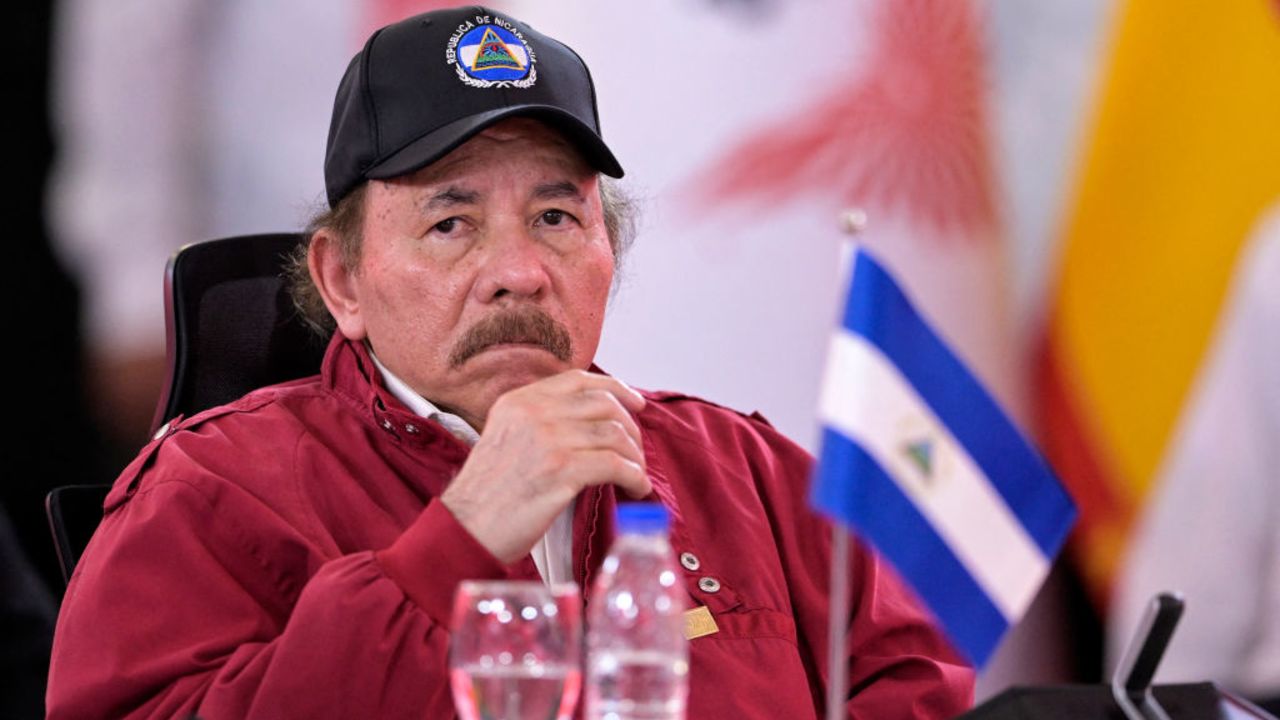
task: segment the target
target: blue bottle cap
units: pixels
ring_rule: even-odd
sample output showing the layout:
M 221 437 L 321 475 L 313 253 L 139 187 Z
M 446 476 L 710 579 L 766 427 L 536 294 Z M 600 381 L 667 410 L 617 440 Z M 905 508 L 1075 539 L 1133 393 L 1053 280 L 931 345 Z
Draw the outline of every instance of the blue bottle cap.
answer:
M 665 533 L 669 526 L 669 514 L 666 508 L 660 503 L 622 503 L 617 506 L 617 522 L 620 533 L 652 534 L 660 532 Z

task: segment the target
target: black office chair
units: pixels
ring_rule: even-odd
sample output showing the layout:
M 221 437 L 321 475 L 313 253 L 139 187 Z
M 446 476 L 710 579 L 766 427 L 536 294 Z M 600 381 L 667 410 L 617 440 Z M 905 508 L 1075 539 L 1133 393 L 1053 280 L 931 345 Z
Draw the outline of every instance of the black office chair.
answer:
M 295 310 L 281 276 L 283 261 L 302 239 L 300 234 L 271 234 L 228 238 L 184 246 L 168 262 L 165 280 L 166 323 L 169 376 L 153 422 L 153 430 L 179 414 L 187 415 L 230 402 L 256 388 L 318 373 L 327 342 L 309 329 Z
M 184 246 L 171 257 L 167 265 L 164 284 L 167 342 L 168 374 L 153 423 L 153 431 L 180 414 L 187 416 L 231 401 L 256 388 L 318 373 L 327 342 L 311 331 L 294 309 L 281 276 L 285 259 L 303 238 L 298 233 L 233 237 Z M 64 577 L 68 582 L 76 563 L 101 519 L 103 503 L 111 485 L 59 486 L 46 497 L 46 510 Z
M 75 566 L 102 518 L 104 501 L 112 486 L 108 484 L 88 484 L 55 487 L 46 497 L 46 512 L 53 538 L 56 553 L 64 580 L 68 583 Z

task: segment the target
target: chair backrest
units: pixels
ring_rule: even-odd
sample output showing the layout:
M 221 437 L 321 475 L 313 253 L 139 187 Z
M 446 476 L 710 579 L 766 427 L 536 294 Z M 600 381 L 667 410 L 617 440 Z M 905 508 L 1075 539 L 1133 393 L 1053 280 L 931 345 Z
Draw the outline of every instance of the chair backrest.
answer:
M 103 516 L 103 504 L 112 486 L 108 484 L 74 485 L 57 487 L 46 496 L 46 512 L 53 535 L 54 544 L 64 581 L 68 582 L 74 568 Z
M 179 414 L 188 416 L 205 409 L 226 403 L 258 387 L 317 374 L 327 343 L 308 328 L 291 303 L 282 275 L 286 259 L 302 239 L 302 234 L 290 233 L 233 237 L 184 246 L 169 259 L 164 280 L 168 366 L 168 374 L 153 422 L 153 431 Z M 102 516 L 102 507 L 110 485 L 70 485 L 54 489 L 46 498 L 46 510 L 64 577 L 67 581 Z
M 228 238 L 184 246 L 169 260 L 165 278 L 166 318 L 169 376 L 153 422 L 153 430 L 180 413 L 187 415 L 231 401 L 256 388 L 317 373 L 327 344 L 307 327 L 294 308 L 281 275 L 285 259 L 303 238 L 300 234 L 271 234 Z

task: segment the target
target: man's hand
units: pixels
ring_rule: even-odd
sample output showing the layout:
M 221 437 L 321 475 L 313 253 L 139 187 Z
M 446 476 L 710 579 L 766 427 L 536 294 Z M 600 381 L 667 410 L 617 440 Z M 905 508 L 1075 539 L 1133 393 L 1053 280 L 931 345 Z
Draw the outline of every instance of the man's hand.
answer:
M 573 370 L 544 379 L 502 395 L 490 409 L 482 435 L 462 469 L 440 498 L 461 524 L 501 562 L 512 563 L 526 555 L 556 517 L 586 486 L 613 483 L 636 498 L 648 495 L 652 488 L 646 474 L 641 434 L 630 413 L 642 410 L 646 400 L 625 384 L 611 377 Z

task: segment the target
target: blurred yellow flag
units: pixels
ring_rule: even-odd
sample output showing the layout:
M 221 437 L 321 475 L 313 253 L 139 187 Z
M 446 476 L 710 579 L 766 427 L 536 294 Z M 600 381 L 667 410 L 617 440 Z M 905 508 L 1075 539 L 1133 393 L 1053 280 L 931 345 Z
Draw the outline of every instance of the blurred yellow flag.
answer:
M 1280 196 L 1280 4 L 1272 0 L 1240 0 L 1211 4 L 1179 0 L 1129 0 L 1120 16 L 1090 135 L 1066 218 L 1059 274 L 1048 325 L 1039 404 L 1046 451 L 1078 501 L 1082 513 L 1073 548 L 1096 599 L 1104 602 L 1130 523 L 1146 495 L 1190 383 L 1209 341 L 1239 248 L 1263 210 Z

